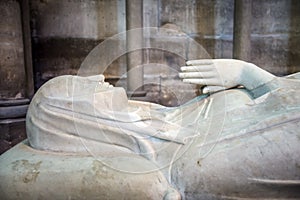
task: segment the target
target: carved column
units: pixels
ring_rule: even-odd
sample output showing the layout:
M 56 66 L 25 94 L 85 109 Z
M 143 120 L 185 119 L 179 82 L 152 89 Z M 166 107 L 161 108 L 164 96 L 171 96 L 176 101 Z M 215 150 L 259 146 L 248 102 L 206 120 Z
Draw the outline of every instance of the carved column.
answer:
M 252 4 L 252 0 L 235 0 L 234 15 L 234 31 L 233 52 L 233 58 L 249 61 L 251 60 L 251 30 Z
M 142 47 L 143 37 L 143 31 L 129 31 L 132 29 L 143 28 L 143 0 L 126 0 L 126 31 L 127 29 L 126 39 L 127 49 L 139 49 L 132 52 L 127 53 L 127 92 L 129 96 L 145 96 L 146 93 L 143 91 L 143 87 L 141 87 L 143 84 L 143 75 L 144 75 L 142 67 L 136 68 L 139 64 L 140 66 L 143 62 L 143 51 L 139 48 Z
M 25 138 L 25 117 L 30 100 L 33 96 L 34 90 L 32 73 L 31 54 L 31 46 L 29 22 L 29 13 L 28 0 L 16 1 L 18 0 L 11 0 L 7 1 L 0 1 L 0 153 L 17 143 L 21 140 Z

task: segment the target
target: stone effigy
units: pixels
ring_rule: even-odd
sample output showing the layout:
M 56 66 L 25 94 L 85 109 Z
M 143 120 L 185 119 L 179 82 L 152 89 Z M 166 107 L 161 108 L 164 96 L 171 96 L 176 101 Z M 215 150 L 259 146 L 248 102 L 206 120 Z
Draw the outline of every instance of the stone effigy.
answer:
M 300 135 L 299 131 L 300 121 L 300 97 L 297 93 L 300 88 L 299 73 L 286 77 L 277 77 L 250 63 L 229 59 L 216 59 L 214 60 L 198 60 L 188 61 L 179 75 L 184 82 L 205 85 L 202 95 L 179 107 L 169 108 L 151 103 L 128 100 L 124 89 L 114 87 L 105 82 L 103 75 L 85 77 L 63 76 L 52 79 L 40 88 L 30 104 L 26 121 L 28 140 L 1 156 L 0 176 L 3 181 L 0 186 L 0 195 L 12 199 L 16 199 L 21 196 L 30 199 L 34 198 L 109 199 L 127 198 L 132 199 L 167 199 L 278 198 L 299 198 L 300 176 Z

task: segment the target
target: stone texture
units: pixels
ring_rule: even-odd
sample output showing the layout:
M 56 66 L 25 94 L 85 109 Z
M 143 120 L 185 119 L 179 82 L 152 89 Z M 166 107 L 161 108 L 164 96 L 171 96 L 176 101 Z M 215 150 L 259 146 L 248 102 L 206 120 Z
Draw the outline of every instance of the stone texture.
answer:
M 23 44 L 22 35 L 21 14 L 20 7 L 18 1 L 11 0 L 9 1 L 0 1 L 0 100 L 7 99 L 20 98 L 24 98 L 26 92 L 24 58 Z
M 97 1 L 91 0 L 93 1 L 81 0 L 83 1 L 71 0 L 65 0 L 61 1 L 57 0 L 46 0 L 44 1 L 32 0 L 31 3 L 32 22 L 34 26 L 33 28 L 35 32 L 34 36 L 43 37 L 52 37 L 75 38 L 90 38 L 97 39 L 98 37 L 98 23 Z M 100 28 L 102 25 L 99 24 Z
M 251 47 L 252 51 L 252 60 L 255 64 L 259 65 L 272 72 L 278 75 L 285 75 L 290 73 L 294 73 L 300 70 L 299 32 L 300 14 L 300 1 L 288 0 L 283 1 L 279 0 L 271 1 L 272 0 L 263 1 L 253 0 L 252 19 L 252 43 Z
M 34 38 L 34 55 L 36 75 L 36 82 L 37 88 L 47 80 L 53 77 L 64 74 L 74 74 L 89 51 L 99 43 L 112 35 L 125 30 L 125 1 L 119 0 L 83 1 L 71 0 L 49 0 L 43 1 L 31 0 L 32 30 Z M 144 27 L 159 27 L 174 28 L 180 32 L 186 33 L 203 47 L 211 58 L 232 58 L 232 52 L 234 0 L 190 0 L 186 1 L 178 0 L 168 0 L 164 1 L 154 0 L 146 0 L 143 7 L 144 11 Z M 251 61 L 269 71 L 278 75 L 283 75 L 299 71 L 300 62 L 299 39 L 299 13 L 300 8 L 299 1 L 291 0 L 260 1 L 256 0 L 253 2 L 252 19 L 252 27 Z M 109 81 L 115 82 L 126 73 L 126 58 L 122 57 L 111 64 L 104 73 Z M 173 64 L 178 58 L 174 55 L 167 55 L 161 52 L 146 52 L 144 54 L 144 64 L 148 62 L 166 64 L 173 68 Z M 188 49 L 179 35 L 169 35 L 165 40 L 172 48 L 185 53 L 188 59 L 193 59 L 198 56 Z M 151 80 L 151 70 L 157 71 L 157 69 L 146 69 L 146 76 Z M 170 75 L 162 70 L 161 74 Z M 179 78 L 176 84 L 180 85 Z M 154 74 L 153 80 L 157 79 Z
M 33 41 L 34 54 L 35 76 L 36 85 L 38 88 L 44 83 L 48 80 L 59 75 L 70 74 L 76 75 L 81 64 L 90 51 L 102 41 L 96 40 L 84 39 L 80 38 L 76 39 L 68 38 L 35 38 Z
M 33 52 L 35 71 L 35 78 L 36 86 L 39 87 L 46 81 L 54 77 L 65 74 L 76 74 L 82 62 L 89 52 L 104 39 L 125 30 L 125 5 L 124 1 L 116 0 L 111 1 L 83 0 L 45 0 L 45 1 L 31 0 L 31 19 L 33 42 Z
M 299 199 L 300 195 L 298 184 L 300 179 L 299 170 L 300 151 L 299 146 L 300 107 L 299 102 L 300 96 L 294 94 L 300 89 L 300 81 L 293 75 L 288 78 L 275 77 L 250 64 L 235 60 L 226 61 L 210 60 L 215 63 L 222 77 L 216 78 L 225 80 L 223 86 L 239 80 L 245 85 L 245 89 L 231 89 L 206 96 L 198 97 L 188 104 L 176 108 L 168 109 L 162 106 L 138 101 L 127 101 L 126 93 L 123 89 L 111 87 L 105 83 L 102 75 L 88 77 L 60 76 L 43 85 L 32 101 L 28 112 L 26 126 L 29 139 L 0 156 L 0 196 L 5 199 L 78 199 L 225 199 L 275 199 Z M 226 71 L 228 66 L 235 66 L 234 73 L 229 75 Z M 251 98 L 255 91 L 262 95 L 255 99 Z M 79 87 L 73 88 L 75 81 Z M 198 65 L 205 62 L 197 60 Z
M 7 0 L 9 1 L 0 1 L 0 154 L 26 138 L 25 127 L 25 117 L 28 107 L 29 99 L 33 93 L 31 57 L 31 49 L 26 49 L 24 45 L 30 44 L 30 32 L 27 28 L 27 11 L 30 11 L 26 8 L 28 1 Z M 25 30 L 25 34 L 21 31 Z
M 219 58 L 224 57 L 228 58 L 232 57 L 232 44 L 226 45 L 218 45 L 225 43 L 232 43 L 233 17 L 233 0 L 227 0 L 223 1 L 217 0 L 210 1 L 206 0 L 197 1 L 193 0 L 185 1 L 179 1 L 174 2 L 168 1 L 163 1 L 161 7 L 161 23 L 163 24 L 167 22 L 169 23 L 173 23 L 180 27 L 182 30 L 193 38 L 195 38 L 197 42 L 204 47 L 212 58 Z
M 32 149 L 25 141 L 4 154 L 0 158 L 0 175 L 1 179 L 0 190 L 1 197 L 4 199 L 64 199 L 157 199 L 163 199 L 168 192 L 173 190 L 169 185 L 166 179 L 160 171 L 149 171 L 145 173 L 133 173 L 139 171 L 146 163 L 148 170 L 155 165 L 148 160 L 135 155 L 126 155 L 121 157 L 114 155 L 102 162 L 101 158 L 90 156 L 69 155 L 64 153 L 57 153 L 53 152 L 49 154 L 46 152 Z M 124 171 L 113 168 L 111 164 L 116 165 L 122 164 Z
M 143 13 L 144 11 L 143 19 L 144 17 L 143 23 L 144 27 L 158 27 L 160 26 L 159 15 L 159 0 L 147 0 L 143 1 Z
M 125 0 L 29 0 L 30 4 L 31 23 L 35 85 L 37 89 L 45 82 L 54 77 L 65 74 L 76 74 L 81 63 L 89 52 L 102 41 L 111 36 L 125 30 Z M 232 43 L 234 0 L 144 0 L 144 27 L 164 27 L 165 24 L 169 24 L 168 28 L 174 28 L 187 34 L 201 44 L 211 58 L 232 58 Z M 280 76 L 300 71 L 300 0 L 253 0 L 251 36 L 251 61 L 261 67 L 275 74 Z M 0 99 L 24 98 L 26 94 L 26 86 L 21 25 L 21 19 L 20 6 L 18 0 L 0 1 Z M 154 65 L 148 65 L 145 71 L 145 88 L 148 93 L 145 99 L 154 102 L 169 106 L 175 106 L 185 102 L 199 93 L 198 88 L 182 83 L 176 74 L 180 66 L 184 64 L 184 60 L 176 55 L 165 52 L 144 52 L 144 64 L 154 63 Z M 125 56 L 121 56 L 110 65 L 104 73 L 110 82 L 126 88 L 126 60 Z M 165 41 L 174 49 L 185 54 L 188 59 L 197 57 L 197 53 L 193 53 L 178 35 L 169 35 Z M 0 141 L 5 146 L 11 146 L 11 141 L 5 139 Z M 157 64 L 166 65 L 168 69 L 158 66 Z
M 24 118 L 22 119 L 8 119 L 0 120 L 0 154 L 1 154 L 7 150 L 20 142 L 26 138 L 25 124 L 25 120 Z

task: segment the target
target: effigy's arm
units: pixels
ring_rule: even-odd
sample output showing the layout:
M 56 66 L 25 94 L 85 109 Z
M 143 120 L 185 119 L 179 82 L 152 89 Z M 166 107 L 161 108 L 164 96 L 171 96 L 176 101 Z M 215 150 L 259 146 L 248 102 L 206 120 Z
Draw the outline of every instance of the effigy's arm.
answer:
M 195 60 L 187 61 L 187 66 L 180 67 L 182 72 L 183 73 L 179 73 L 180 78 L 182 78 L 184 82 L 202 85 L 206 85 L 202 93 L 207 93 L 216 91 L 224 89 L 232 88 L 240 85 L 244 86 L 248 91 L 254 90 L 272 81 L 275 77 L 274 75 L 266 71 L 251 63 L 239 60 L 231 59 L 204 59 L 202 60 Z

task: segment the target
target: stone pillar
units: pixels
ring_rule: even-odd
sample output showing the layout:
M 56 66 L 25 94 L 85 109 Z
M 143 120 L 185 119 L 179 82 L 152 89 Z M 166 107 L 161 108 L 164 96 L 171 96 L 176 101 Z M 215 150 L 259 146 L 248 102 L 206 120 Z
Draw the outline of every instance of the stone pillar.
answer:
M 250 61 L 251 47 L 251 22 L 252 12 L 251 14 L 252 6 L 252 0 L 235 0 L 234 15 L 234 29 L 233 54 L 233 58 L 240 59 L 246 61 Z
M 23 39 L 22 32 L 21 10 L 18 1 L 14 0 L 8 1 L 0 1 L 0 36 L 0 55 L 1 61 L 0 76 L 0 95 L 1 101 L 11 99 L 22 99 L 26 97 L 26 81 L 24 59 Z
M 145 96 L 146 94 L 142 87 L 143 83 L 143 77 L 144 75 L 142 67 L 136 67 L 143 63 L 143 51 L 140 49 L 142 45 L 143 39 L 143 31 L 129 31 L 132 29 L 143 28 L 143 0 L 126 0 L 126 31 L 127 29 L 126 39 L 127 49 L 137 49 L 136 51 L 130 52 L 127 55 L 127 92 L 129 96 Z
M 31 58 L 31 47 L 29 21 L 29 15 L 28 0 L 16 1 L 18 0 L 10 0 L 8 1 L 0 1 L 0 154 L 4 151 L 22 140 L 26 137 L 25 130 L 25 117 L 30 99 L 33 95 L 34 91 L 33 84 Z M 26 31 L 25 35 L 23 31 Z

